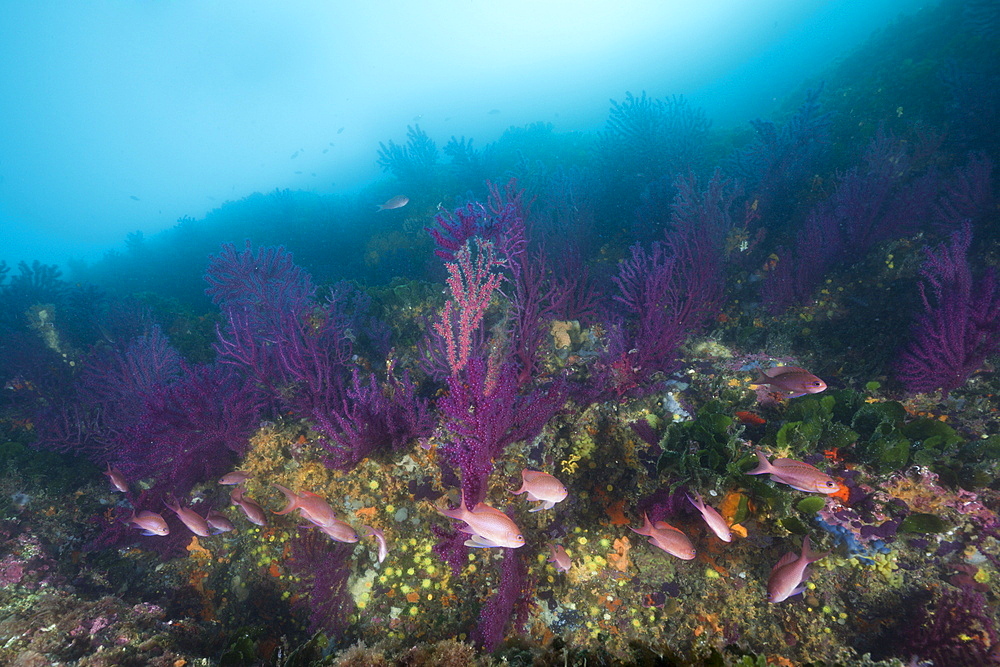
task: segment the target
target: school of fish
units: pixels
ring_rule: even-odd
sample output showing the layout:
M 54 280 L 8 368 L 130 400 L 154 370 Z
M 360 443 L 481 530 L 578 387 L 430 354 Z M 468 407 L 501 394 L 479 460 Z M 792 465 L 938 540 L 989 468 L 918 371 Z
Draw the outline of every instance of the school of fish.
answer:
M 433 506 L 439 514 L 461 523 L 457 530 L 468 535 L 465 546 L 477 548 L 519 548 L 527 544 L 524 535 L 510 515 L 481 501 L 469 509 L 462 498 L 457 508 L 449 508 L 443 499 Z M 360 540 L 358 532 L 347 522 L 339 518 L 331 505 L 322 497 L 309 491 L 298 492 L 278 484 L 271 485 L 285 496 L 286 504 L 276 515 L 286 515 L 296 511 L 309 524 L 337 542 L 355 543 Z M 769 459 L 757 448 L 758 465 L 746 475 L 769 475 L 771 480 L 803 492 L 826 494 L 836 493 L 842 488 L 837 481 L 808 463 L 786 458 Z M 773 566 L 767 585 L 769 603 L 779 603 L 802 592 L 809 575 L 809 565 L 826 556 L 811 551 L 809 537 L 804 537 L 799 555 L 790 551 Z M 781 366 L 759 371 L 754 384 L 767 386 L 784 397 L 791 398 L 826 390 L 825 382 L 801 368 Z M 536 503 L 528 512 L 550 510 L 570 496 L 567 489 L 555 476 L 541 471 L 526 469 L 521 472 L 522 484 L 513 494 L 524 495 L 529 502 Z M 648 538 L 649 544 L 681 560 L 693 560 L 697 554 L 695 546 L 682 530 L 662 520 L 653 521 L 644 512 L 642 526 L 629 529 Z M 235 525 L 221 512 L 212 509 L 205 517 L 169 498 L 163 502 L 186 528 L 201 538 L 236 530 Z M 266 526 L 266 512 L 257 502 L 245 496 L 245 484 L 251 477 L 250 473 L 238 470 L 223 475 L 218 484 L 234 486 L 229 498 L 251 524 Z M 686 496 L 711 533 L 722 542 L 729 543 L 733 538 L 732 528 L 720 513 L 698 494 Z M 149 510 L 133 511 L 127 522 L 147 536 L 166 536 L 171 529 L 161 514 Z M 549 563 L 559 572 L 568 572 L 573 564 L 563 545 L 549 541 Z M 374 539 L 378 563 L 383 562 L 389 553 L 388 545 L 382 530 L 363 525 L 363 534 Z M 129 493 L 129 485 L 120 471 L 109 464 L 105 473 L 114 491 Z M 383 208 L 396 208 L 406 204 L 402 196 L 389 201 Z

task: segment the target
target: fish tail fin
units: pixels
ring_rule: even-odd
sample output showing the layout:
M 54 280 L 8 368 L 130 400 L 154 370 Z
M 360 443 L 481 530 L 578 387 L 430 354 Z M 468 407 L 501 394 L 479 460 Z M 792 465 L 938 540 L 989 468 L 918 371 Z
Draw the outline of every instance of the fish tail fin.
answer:
M 297 494 L 291 490 L 278 484 L 271 484 L 276 488 L 282 492 L 285 496 L 287 501 L 286 507 L 279 511 L 275 511 L 274 513 L 280 515 L 287 514 L 298 508 L 299 504 L 299 499 Z
M 695 493 L 693 497 L 691 494 L 686 494 L 686 496 L 689 501 L 694 507 L 700 511 L 703 511 L 705 507 L 703 500 L 699 494 Z
M 755 385 L 766 385 L 770 384 L 772 380 L 768 377 L 760 367 L 755 368 L 755 379 L 751 380 L 750 384 Z
M 827 556 L 831 552 L 827 551 L 821 553 L 812 551 L 809 538 L 807 535 L 803 540 L 802 553 L 802 558 L 808 563 L 813 563 Z
M 447 495 L 439 499 L 434 505 L 435 510 L 440 514 L 449 518 L 461 520 L 466 510 L 464 501 L 464 497 L 461 498 L 459 507 L 451 510 L 447 505 Z
M 643 519 L 643 526 L 639 529 L 635 529 L 630 524 L 629 528 L 634 532 L 638 534 L 646 536 L 650 536 L 653 526 L 652 522 L 649 520 L 648 515 L 644 512 Z
M 746 473 L 746 474 L 751 475 L 765 474 L 773 472 L 774 468 L 760 449 L 755 452 L 757 456 L 759 463 L 758 467 Z
M 376 211 L 374 212 L 380 212 L 384 210 L 385 210 L 385 206 L 381 204 L 377 204 L 379 205 L 376 205 Z

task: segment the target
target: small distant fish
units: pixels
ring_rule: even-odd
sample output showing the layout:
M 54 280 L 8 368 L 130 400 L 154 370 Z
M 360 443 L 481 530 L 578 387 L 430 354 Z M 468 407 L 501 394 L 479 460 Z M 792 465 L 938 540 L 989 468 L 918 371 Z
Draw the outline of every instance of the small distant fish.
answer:
M 132 514 L 128 521 L 129 523 L 142 530 L 142 534 L 148 536 L 165 536 L 169 534 L 169 528 L 166 522 L 160 514 L 146 510 L 143 510 L 137 513 L 133 510 Z
M 772 570 L 768 583 L 768 600 L 772 603 L 779 603 L 806 590 L 804 583 L 810 575 L 808 565 L 825 557 L 827 553 L 817 554 L 810 551 L 810 542 L 807 535 L 803 540 L 801 555 L 790 552 L 780 559 Z
M 572 562 L 562 545 L 549 543 L 550 558 L 545 562 L 552 563 L 556 570 L 563 572 L 567 572 L 572 566 Z
M 322 154 L 324 154 L 328 153 L 329 149 L 328 148 L 324 148 L 322 151 Z
M 244 489 L 240 486 L 236 486 L 230 494 L 231 501 L 241 509 L 249 521 L 254 524 L 260 526 L 266 525 L 266 515 L 262 507 L 251 499 L 244 497 Z
M 730 529 L 724 518 L 713 507 L 706 505 L 700 495 L 695 494 L 695 496 L 687 495 L 689 501 L 701 514 L 706 523 L 715 535 L 721 540 L 728 543 L 732 541 L 732 534 Z
M 132 195 L 131 197 L 130 195 L 130 199 L 134 201 L 141 201 L 139 200 L 141 199 L 136 196 Z
M 205 518 L 206 522 L 210 528 L 213 535 L 215 535 L 235 530 L 235 526 L 227 517 L 217 510 L 211 510 Z
M 295 173 L 293 174 L 300 175 L 304 172 L 298 170 L 293 172 Z
M 24 380 L 21 376 L 17 376 L 7 381 L 4 385 L 4 389 L 11 391 L 34 391 L 34 386 L 30 381 Z
M 500 113 L 501 113 L 499 109 L 493 108 L 495 109 L 491 109 L 488 113 L 488 115 L 496 115 Z
M 408 197 L 404 195 L 398 195 L 388 200 L 384 203 L 377 206 L 377 211 L 389 210 L 401 208 L 407 205 L 409 201 Z
M 290 159 L 295 159 L 299 156 L 300 152 L 301 151 L 297 150 L 290 156 Z
M 128 493 L 129 489 L 128 484 L 120 470 L 113 468 L 108 462 L 107 466 L 107 470 L 102 473 L 107 476 L 110 482 L 115 489 L 123 493 Z
M 225 474 L 218 482 L 221 485 L 239 485 L 243 484 L 252 477 L 252 473 L 240 470 L 236 470 Z
M 337 133 L 338 135 L 342 133 L 344 131 L 345 127 L 340 127 L 337 131 Z
M 341 520 L 337 519 L 327 524 L 315 524 L 318 529 L 332 539 L 339 542 L 348 543 L 356 543 L 360 539 L 353 527 Z
M 560 502 L 566 498 L 568 493 L 563 484 L 553 476 L 543 472 L 524 469 L 522 473 L 522 486 L 513 494 L 518 495 L 526 493 L 529 501 L 540 501 L 540 504 L 532 508 L 530 512 L 552 509 L 556 503 Z
M 778 366 L 764 370 L 758 369 L 758 377 L 751 383 L 758 385 L 767 385 L 788 398 L 793 398 L 822 392 L 827 388 L 827 384 L 821 379 L 802 368 L 790 366 Z
M 285 508 L 274 514 L 288 514 L 296 509 L 300 511 L 301 516 L 323 530 L 334 539 L 341 541 L 357 541 L 356 534 L 353 540 L 341 539 L 325 529 L 329 529 L 338 535 L 348 535 L 343 526 L 351 527 L 338 518 L 336 513 L 326 500 L 317 494 L 308 491 L 298 494 L 287 488 L 277 484 L 272 484 L 285 495 L 288 502 Z
M 833 494 L 840 490 L 840 484 L 824 473 L 813 466 L 804 462 L 785 458 L 777 458 L 771 463 L 761 451 L 757 449 L 756 454 L 759 461 L 758 467 L 745 473 L 749 475 L 770 474 L 772 480 L 792 487 L 798 490 L 813 493 Z
M 652 525 L 646 514 L 644 514 L 644 524 L 640 529 L 630 528 L 635 533 L 649 537 L 649 543 L 682 560 L 693 560 L 696 554 L 695 549 L 686 535 L 678 529 L 663 521 L 659 521 Z
M 422 114 L 415 115 L 412 119 L 413 122 L 416 122 L 422 119 Z
M 383 562 L 387 556 L 387 544 L 382 531 L 365 525 L 361 527 L 365 530 L 365 535 L 370 536 L 375 538 L 378 548 L 377 559 L 379 563 Z
M 196 535 L 203 537 L 208 537 L 211 533 L 209 526 L 205 518 L 196 513 L 192 509 L 180 506 L 176 501 L 168 502 L 164 500 L 164 504 L 175 513 L 184 525 Z

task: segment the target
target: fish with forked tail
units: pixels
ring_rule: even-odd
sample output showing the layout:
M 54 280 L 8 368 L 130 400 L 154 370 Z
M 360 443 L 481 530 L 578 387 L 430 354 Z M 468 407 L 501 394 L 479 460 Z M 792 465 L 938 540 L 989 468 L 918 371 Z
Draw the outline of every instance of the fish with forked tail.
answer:
M 827 389 L 827 384 L 820 378 L 802 368 L 791 366 L 778 366 L 766 369 L 758 369 L 758 375 L 751 384 L 768 386 L 777 393 L 781 394 L 785 398 L 794 398 L 810 394 L 820 393 Z
M 802 592 L 805 588 L 804 583 L 810 574 L 808 565 L 825 557 L 828 552 L 817 554 L 810 551 L 810 542 L 807 535 L 803 540 L 801 555 L 797 555 L 793 552 L 788 553 L 778 561 L 772 570 L 768 583 L 768 600 L 772 603 L 778 603 Z
M 409 201 L 408 197 L 404 195 L 398 195 L 381 204 L 377 205 L 377 211 L 391 210 L 401 208 L 407 205 Z
M 770 474 L 772 481 L 780 482 L 798 490 L 813 493 L 833 494 L 840 490 L 840 484 L 832 478 L 813 466 L 804 462 L 785 458 L 776 458 L 773 462 L 768 460 L 761 450 L 756 450 L 759 463 L 758 467 L 745 473 L 749 475 Z

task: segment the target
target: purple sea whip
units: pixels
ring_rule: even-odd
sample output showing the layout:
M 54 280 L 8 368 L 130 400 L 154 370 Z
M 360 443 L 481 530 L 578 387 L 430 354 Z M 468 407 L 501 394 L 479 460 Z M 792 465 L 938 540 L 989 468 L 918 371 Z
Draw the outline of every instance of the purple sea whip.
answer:
M 969 223 L 951 235 L 950 243 L 926 251 L 926 260 L 920 272 L 923 280 L 919 287 L 924 312 L 917 317 L 912 341 L 902 353 L 897 365 L 897 377 L 909 392 L 927 392 L 940 388 L 945 396 L 952 390 L 964 384 L 970 375 L 981 367 L 986 357 L 1000 350 L 1000 299 L 993 270 L 988 270 L 980 280 L 974 282 L 967 255 L 972 239 L 972 228 Z

